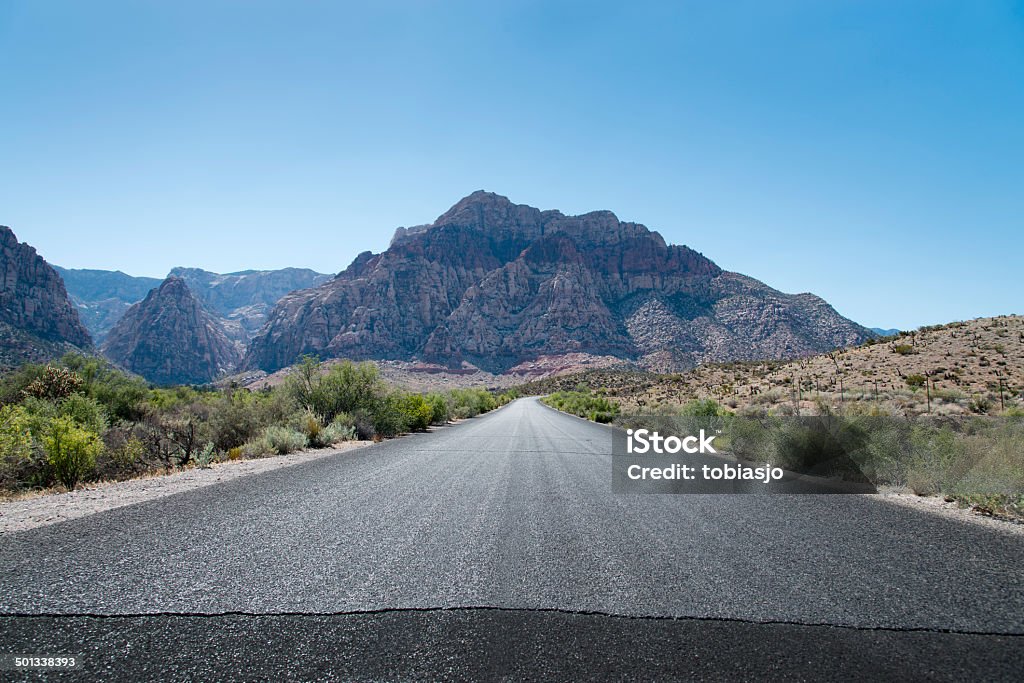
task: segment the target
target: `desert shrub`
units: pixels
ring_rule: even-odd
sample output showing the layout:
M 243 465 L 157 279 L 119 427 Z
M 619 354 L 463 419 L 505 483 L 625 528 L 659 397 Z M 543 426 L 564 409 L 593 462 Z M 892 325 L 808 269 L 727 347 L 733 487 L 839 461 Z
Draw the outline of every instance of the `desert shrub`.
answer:
M 619 405 L 602 396 L 598 396 L 588 391 L 560 391 L 552 394 L 542 399 L 546 404 L 563 411 L 598 422 L 605 423 L 611 422 L 620 412 Z
M 454 407 L 450 416 L 454 419 L 467 419 L 477 415 L 476 411 L 470 406 L 463 405 Z
M 396 393 L 387 396 L 373 414 L 373 427 L 376 436 L 386 438 L 397 436 L 408 430 L 409 425 L 401 394 Z
M 437 393 L 427 394 L 425 398 L 430 407 L 431 411 L 430 424 L 444 424 L 448 421 L 450 413 L 450 408 L 449 403 L 446 397 Z
M 54 401 L 58 401 L 68 397 L 80 390 L 83 384 L 82 378 L 76 373 L 65 368 L 47 365 L 41 375 L 26 386 L 23 391 L 25 396 Z
M 82 392 L 95 400 L 101 405 L 112 420 L 139 421 L 143 417 L 144 405 L 149 393 L 147 383 L 140 378 L 128 375 L 118 370 L 102 359 L 71 353 L 64 356 L 61 360 L 62 365 L 78 374 L 83 380 Z
M 166 416 L 163 422 L 166 436 L 177 448 L 178 466 L 188 465 L 204 446 L 209 437 L 209 426 L 208 422 L 209 410 L 204 404 L 198 402 L 177 409 Z
M 914 351 L 913 346 L 908 344 L 898 344 L 892 346 L 893 352 L 900 355 L 911 355 Z
M 100 455 L 97 459 L 96 474 L 99 479 L 123 479 L 146 469 L 149 465 L 145 444 L 136 434 L 136 425 L 119 424 L 106 430 L 102 436 L 104 447 Z
M 264 432 L 245 443 L 241 448 L 243 454 L 247 457 L 261 457 L 275 454 L 274 447 Z
M 272 453 L 282 455 L 291 453 L 301 449 L 306 446 L 306 437 L 303 433 L 287 427 L 273 425 L 266 428 L 261 436 L 269 448 L 260 454 Z
M 42 377 L 47 366 L 33 363 L 25 363 L 15 371 L 5 374 L 0 381 L 0 404 L 7 405 L 20 403 L 26 396 L 25 389 L 36 380 Z
M 680 415 L 694 417 L 719 417 L 731 414 L 730 412 L 713 399 L 705 399 L 701 400 L 693 400 L 684 405 L 680 410 Z
M 330 444 L 325 440 L 324 427 L 320 417 L 307 408 L 304 412 L 299 415 L 293 424 L 294 428 L 305 437 L 305 445 L 311 448 L 322 448 Z
M 307 355 L 293 370 L 286 384 L 286 389 L 302 407 L 321 416 L 329 424 L 338 413 L 365 409 L 372 412 L 381 404 L 386 392 L 386 387 L 380 378 L 377 368 L 373 363 L 367 362 L 358 364 L 347 361 L 334 365 L 324 372 L 318 358 Z
M 96 459 L 102 450 L 103 444 L 98 434 L 89 431 L 79 426 L 74 420 L 67 416 L 59 416 L 51 421 L 42 440 L 42 444 L 55 476 L 68 490 L 73 490 L 81 479 L 89 475 L 95 469 Z
M 243 455 L 243 449 L 240 445 L 239 447 L 228 448 L 227 455 L 228 460 L 232 461 L 236 461 L 241 459 Z
M 215 402 L 210 411 L 208 423 L 209 427 L 209 436 L 217 450 L 224 451 L 240 446 L 259 433 L 268 422 L 264 422 L 259 399 L 251 396 L 247 396 L 248 392 L 240 391 L 231 393 Z
M 332 445 L 344 441 L 349 441 L 357 439 L 357 431 L 353 417 L 347 413 L 340 413 L 324 430 L 324 439 L 327 444 Z
M 13 405 L 0 406 L 0 485 L 12 488 L 21 484 L 27 477 L 27 470 L 30 470 L 33 463 L 33 441 L 30 429 L 30 418 L 23 406 Z
M 211 441 L 209 419 L 211 407 L 196 399 L 191 403 L 166 409 L 149 408 L 143 421 L 139 427 L 139 437 L 146 446 L 147 451 L 166 467 L 183 466 L 189 465 L 207 441 Z
M 913 374 L 905 376 L 905 384 L 912 389 L 918 389 L 925 386 L 927 379 L 925 376 L 918 374 Z
M 214 444 L 211 442 L 207 442 L 197 453 L 195 457 L 196 464 L 201 468 L 206 469 L 210 467 L 216 456 L 216 450 Z
M 360 409 L 353 412 L 351 416 L 358 440 L 374 440 L 377 436 L 374 424 L 374 417 L 370 412 L 364 409 Z
M 809 417 L 789 416 L 768 413 L 763 411 L 745 411 L 741 414 L 682 416 L 674 418 L 677 422 L 675 433 L 696 434 L 700 428 L 710 432 L 720 432 L 717 446 L 745 460 L 776 465 L 792 471 L 819 476 L 832 476 L 859 481 L 871 480 L 863 470 L 863 458 L 860 454 L 867 438 L 865 427 L 857 421 L 829 414 Z
M 79 394 L 72 394 L 58 404 L 58 414 L 72 418 L 75 422 L 84 428 L 95 433 L 101 434 L 107 427 L 108 422 L 106 412 L 96 399 Z
M 935 494 L 950 490 L 966 473 L 970 466 L 967 455 L 963 450 L 963 443 L 951 427 L 947 426 L 936 429 L 928 425 L 914 425 L 910 432 L 910 451 L 904 454 L 906 471 L 906 484 L 919 495 Z
M 491 393 L 484 389 L 456 389 L 449 392 L 452 414 L 458 413 L 460 417 L 471 417 L 495 409 L 497 405 L 495 398 Z
M 433 414 L 433 409 L 430 403 L 420 394 L 396 393 L 391 398 L 400 413 L 404 427 L 403 431 L 425 431 L 432 422 Z
M 975 395 L 970 401 L 968 407 L 971 412 L 979 414 L 986 414 L 991 410 L 992 402 L 987 397 Z

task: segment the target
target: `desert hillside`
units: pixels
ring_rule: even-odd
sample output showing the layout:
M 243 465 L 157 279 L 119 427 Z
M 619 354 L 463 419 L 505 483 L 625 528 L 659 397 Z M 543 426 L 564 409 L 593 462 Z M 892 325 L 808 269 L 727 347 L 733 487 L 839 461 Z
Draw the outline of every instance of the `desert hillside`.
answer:
M 705 365 L 683 373 L 657 375 L 639 372 L 597 371 L 551 378 L 524 386 L 528 392 L 541 392 L 573 388 L 581 384 L 603 391 L 628 411 L 652 410 L 684 404 L 695 399 L 713 398 L 734 411 L 756 406 L 798 408 L 803 412 L 814 412 L 819 402 L 840 403 L 878 401 L 905 414 L 959 414 L 968 412 L 994 414 L 1012 406 L 1021 406 L 1024 389 L 1024 316 L 1010 315 L 927 327 L 845 349 L 787 362 L 754 362 Z

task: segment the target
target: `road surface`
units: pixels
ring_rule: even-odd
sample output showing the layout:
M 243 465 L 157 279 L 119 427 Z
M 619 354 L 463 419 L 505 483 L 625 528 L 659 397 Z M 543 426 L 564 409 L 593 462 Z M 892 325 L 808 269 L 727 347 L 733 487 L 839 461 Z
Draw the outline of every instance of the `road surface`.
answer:
M 612 495 L 609 429 L 555 411 L 524 398 L 488 415 L 440 430 L 0 538 L 2 653 L 71 653 L 82 657 L 80 675 L 108 680 L 470 678 L 589 678 L 603 674 L 617 678 L 906 678 L 1015 680 L 1024 666 L 1024 537 L 892 505 L 870 495 Z

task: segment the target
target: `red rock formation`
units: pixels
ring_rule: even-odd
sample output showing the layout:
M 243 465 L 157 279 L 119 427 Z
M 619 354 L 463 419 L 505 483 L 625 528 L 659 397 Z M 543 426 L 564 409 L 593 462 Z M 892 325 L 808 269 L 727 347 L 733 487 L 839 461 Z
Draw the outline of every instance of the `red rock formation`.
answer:
M 451 364 L 467 361 L 495 373 L 536 357 L 580 352 L 636 360 L 673 358 L 676 366 L 735 359 L 789 357 L 823 351 L 864 340 L 872 333 L 835 313 L 824 301 L 810 294 L 786 295 L 746 276 L 727 272 L 686 246 L 667 245 L 660 235 L 639 224 L 621 222 L 608 210 L 573 217 L 520 205 L 492 193 L 474 192 L 429 225 L 398 230 L 389 249 L 379 255 L 361 254 L 345 272 L 319 287 L 292 293 L 281 300 L 249 347 L 246 366 L 272 371 L 292 363 L 302 354 L 361 359 L 423 360 Z

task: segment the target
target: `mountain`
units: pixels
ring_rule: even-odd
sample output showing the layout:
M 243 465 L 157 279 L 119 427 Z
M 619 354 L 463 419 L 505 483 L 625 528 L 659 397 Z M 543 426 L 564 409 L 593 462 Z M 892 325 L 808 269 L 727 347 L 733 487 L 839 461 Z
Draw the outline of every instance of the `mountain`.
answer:
M 491 372 L 502 372 L 537 357 L 576 353 L 616 356 L 653 369 L 679 369 L 713 361 L 796 357 L 857 343 L 874 334 L 836 313 L 825 301 L 811 294 L 786 295 L 744 275 L 726 271 L 687 246 L 668 245 L 660 235 L 639 224 L 621 221 L 608 210 L 575 216 L 514 204 L 504 197 L 479 190 L 460 201 L 431 224 L 399 229 L 386 252 L 360 254 L 347 269 L 323 285 L 283 296 L 249 346 L 245 367 L 273 371 L 292 363 L 303 354 L 360 359 L 419 360 L 456 365 L 465 361 Z
M 172 270 L 169 275 L 182 278 L 212 313 L 221 318 L 229 337 L 243 343 L 262 325 L 269 310 L 283 295 L 293 290 L 307 288 L 324 282 L 332 277 L 308 269 L 290 268 L 262 271 L 253 270 L 226 274 L 219 274 L 199 269 L 178 267 Z M 101 341 L 132 304 L 141 301 L 149 291 L 161 284 L 162 279 L 131 276 L 118 271 L 65 269 L 57 267 L 84 323 L 97 341 Z
M 140 302 L 133 305 L 110 331 L 101 347 L 102 354 L 156 384 L 203 384 L 235 368 L 240 360 L 240 348 L 228 338 L 220 321 L 208 312 L 190 290 L 183 278 L 169 277 Z
M 894 328 L 890 329 L 880 328 L 874 328 L 874 327 L 870 330 L 881 337 L 885 337 L 892 336 L 899 334 L 901 330 Z
M 120 271 L 111 271 L 87 269 L 67 269 L 54 265 L 55 270 L 60 274 L 82 321 L 96 341 L 100 342 L 131 305 L 143 299 L 149 291 L 160 284 L 161 280 L 154 278 L 130 276 Z
M 287 293 L 321 284 L 334 277 L 308 269 L 288 268 L 277 270 L 249 270 L 226 274 L 219 274 L 195 268 L 173 268 L 169 276 L 182 278 L 213 314 L 240 326 L 246 340 L 262 326 L 270 309 Z
M 92 346 L 91 338 L 69 298 L 61 277 L 30 245 L 20 243 L 10 227 L 0 226 L 0 364 L 8 366 L 29 360 L 38 361 L 46 360 L 73 348 L 88 348 Z

